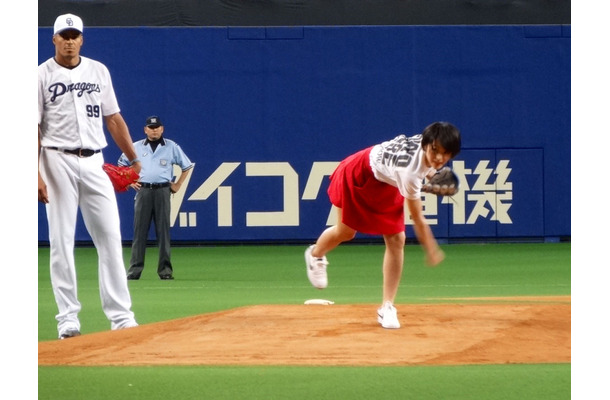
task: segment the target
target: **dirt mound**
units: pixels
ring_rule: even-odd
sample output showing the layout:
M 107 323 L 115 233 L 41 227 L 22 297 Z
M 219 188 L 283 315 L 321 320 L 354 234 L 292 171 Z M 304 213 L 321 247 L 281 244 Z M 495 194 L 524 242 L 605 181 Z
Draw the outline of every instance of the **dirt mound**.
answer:
M 528 363 L 571 363 L 571 300 L 568 296 L 559 298 L 514 299 L 510 301 L 494 300 L 469 302 L 464 299 L 461 304 L 397 305 L 401 329 L 385 330 L 376 321 L 376 305 L 258 305 L 150 324 L 124 330 L 93 333 L 61 341 L 39 342 L 39 365 L 122 365 L 126 366 L 163 365 L 344 365 L 361 366 L 384 365 L 433 365 Z

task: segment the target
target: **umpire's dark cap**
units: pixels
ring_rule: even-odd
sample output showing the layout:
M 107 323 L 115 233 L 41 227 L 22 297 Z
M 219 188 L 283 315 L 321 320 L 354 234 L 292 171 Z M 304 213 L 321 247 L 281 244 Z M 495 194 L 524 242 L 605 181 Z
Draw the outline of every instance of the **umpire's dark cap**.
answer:
M 146 126 L 149 127 L 156 127 L 161 126 L 163 125 L 159 117 L 157 116 L 151 116 L 146 119 Z

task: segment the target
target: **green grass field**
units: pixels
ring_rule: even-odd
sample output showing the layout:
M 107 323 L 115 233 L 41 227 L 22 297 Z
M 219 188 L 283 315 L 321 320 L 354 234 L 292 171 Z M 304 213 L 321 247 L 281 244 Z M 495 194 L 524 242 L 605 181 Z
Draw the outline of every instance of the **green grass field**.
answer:
M 545 364 L 541 365 L 509 365 L 437 367 L 228 367 L 38 367 L 38 389 L 39 399 L 297 399 L 368 399 L 375 398 L 434 399 L 570 399 L 571 364 Z M 176 281 L 160 281 L 156 274 L 157 249 L 148 248 L 146 268 L 140 280 L 129 282 L 136 317 L 140 325 L 252 304 L 302 304 L 304 300 L 323 296 L 340 304 L 379 303 L 381 299 L 381 265 L 383 245 L 344 244 L 329 254 L 329 287 L 322 292 L 311 287 L 306 277 L 303 258 L 304 245 L 174 247 L 172 256 Z M 571 243 L 508 244 L 466 244 L 444 245 L 447 260 L 438 268 L 425 268 L 420 246 L 407 245 L 403 278 L 396 304 L 450 302 L 453 297 L 473 297 L 571 295 Z M 80 316 L 83 334 L 108 330 L 109 324 L 101 309 L 97 281 L 97 260 L 94 248 L 76 248 L 79 297 L 83 306 Z M 38 341 L 56 340 L 56 308 L 49 281 L 49 248 L 38 248 Z M 125 248 L 125 259 L 129 260 L 129 249 Z

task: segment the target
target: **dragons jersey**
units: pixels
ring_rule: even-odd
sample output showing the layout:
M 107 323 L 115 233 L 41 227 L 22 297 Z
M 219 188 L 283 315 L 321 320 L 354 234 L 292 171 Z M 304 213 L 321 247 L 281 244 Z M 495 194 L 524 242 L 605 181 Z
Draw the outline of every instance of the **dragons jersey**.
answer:
M 401 134 L 393 139 L 374 146 L 370 153 L 370 165 L 376 179 L 380 181 L 391 185 L 398 188 L 402 196 L 408 199 L 419 199 L 421 195 L 420 192 L 424 178 L 431 173 L 435 172 L 434 168 L 428 167 L 424 164 L 424 151 L 421 145 L 422 135 L 420 134 L 410 137 Z
M 68 149 L 83 148 L 98 150 L 106 147 L 107 143 L 103 129 L 103 117 L 114 114 L 120 111 L 113 87 L 108 69 L 100 62 L 82 56 L 79 65 L 71 69 L 62 67 L 52 57 L 38 66 L 38 122 L 41 128 L 41 146 L 46 147 L 55 147 Z

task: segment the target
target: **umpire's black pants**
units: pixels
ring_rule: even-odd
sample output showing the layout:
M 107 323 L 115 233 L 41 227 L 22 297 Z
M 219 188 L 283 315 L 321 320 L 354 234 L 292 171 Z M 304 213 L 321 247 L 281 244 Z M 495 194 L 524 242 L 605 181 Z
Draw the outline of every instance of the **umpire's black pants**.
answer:
M 173 269 L 170 258 L 171 254 L 170 241 L 170 198 L 171 192 L 169 187 L 151 188 L 146 188 L 142 187 L 137 193 L 135 197 L 134 214 L 134 236 L 132 246 L 132 250 L 128 275 L 139 278 L 144 267 L 146 246 L 151 223 L 154 221 L 159 250 L 159 256 L 157 272 L 159 276 L 168 275 L 172 275 Z

